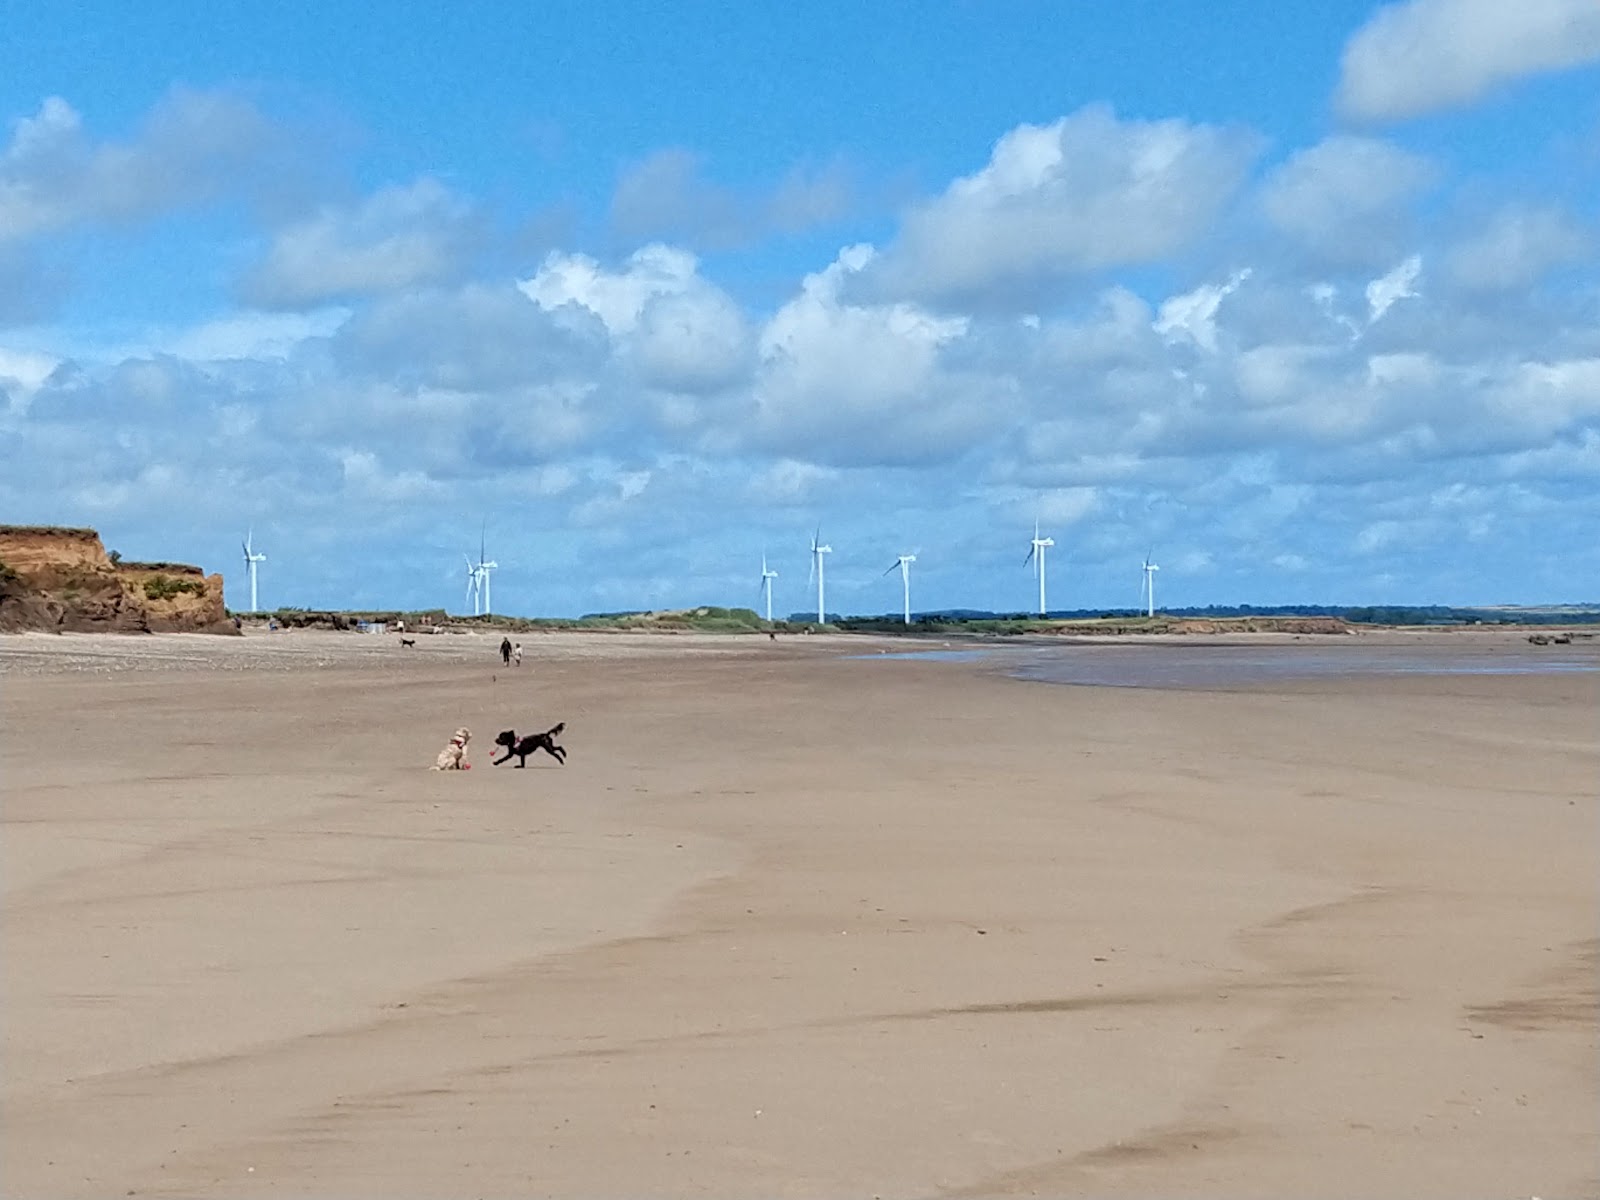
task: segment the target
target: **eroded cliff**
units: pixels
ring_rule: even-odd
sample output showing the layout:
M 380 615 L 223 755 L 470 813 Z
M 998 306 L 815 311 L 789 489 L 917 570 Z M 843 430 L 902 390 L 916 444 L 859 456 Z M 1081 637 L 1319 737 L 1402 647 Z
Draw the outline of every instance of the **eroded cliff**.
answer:
M 187 564 L 118 562 L 108 555 L 96 530 L 0 524 L 0 631 L 97 632 L 169 632 L 238 633 L 225 611 L 222 576 Z

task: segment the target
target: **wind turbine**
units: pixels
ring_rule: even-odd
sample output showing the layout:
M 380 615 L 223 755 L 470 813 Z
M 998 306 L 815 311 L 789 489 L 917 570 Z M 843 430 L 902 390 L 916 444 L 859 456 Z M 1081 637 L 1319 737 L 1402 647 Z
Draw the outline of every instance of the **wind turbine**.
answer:
M 464 555 L 467 576 L 466 603 L 473 615 L 479 615 L 479 594 L 482 580 L 479 572 L 468 555 Z
M 811 573 L 814 577 L 817 586 L 818 620 L 819 625 L 825 624 L 825 591 L 824 560 L 823 556 L 832 552 L 831 545 L 820 544 L 820 525 L 812 539 L 810 548 L 812 563 Z
M 250 589 L 250 610 L 253 614 L 258 610 L 257 601 L 257 564 L 266 560 L 267 556 L 263 553 L 257 554 L 252 552 L 253 534 L 253 529 L 248 529 L 246 538 L 242 544 L 245 564 L 249 579 Z
M 772 581 L 779 576 L 777 571 L 769 569 L 764 551 L 762 557 L 761 582 L 760 587 L 765 595 L 765 604 L 766 620 L 770 623 L 772 619 Z
M 885 577 L 898 568 L 902 574 L 903 590 L 903 614 L 904 622 L 908 627 L 911 623 L 909 581 L 910 567 L 917 559 L 915 554 L 897 556 L 897 561 L 884 572 Z
M 1025 560 L 1024 566 L 1033 562 L 1039 585 L 1039 615 L 1044 616 L 1046 612 L 1046 587 L 1045 550 L 1055 545 L 1053 538 L 1040 536 L 1037 520 L 1029 554 Z
M 470 563 L 477 582 L 477 589 L 481 594 L 481 614 L 475 606 L 474 615 L 490 615 L 492 610 L 491 601 L 490 572 L 498 567 L 498 562 L 486 560 L 486 521 L 480 532 L 480 557 L 475 565 Z
M 1153 552 L 1153 546 L 1143 563 L 1143 589 L 1147 603 L 1147 617 L 1154 617 L 1154 574 L 1161 568 L 1150 560 Z

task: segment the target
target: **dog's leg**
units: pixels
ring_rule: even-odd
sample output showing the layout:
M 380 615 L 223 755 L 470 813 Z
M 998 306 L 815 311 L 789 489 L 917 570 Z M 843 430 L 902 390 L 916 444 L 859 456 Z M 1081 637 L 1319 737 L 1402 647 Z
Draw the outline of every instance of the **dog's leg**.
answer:
M 491 765 L 495 766 L 502 765 L 509 760 L 513 755 L 509 750 L 503 758 L 491 761 Z

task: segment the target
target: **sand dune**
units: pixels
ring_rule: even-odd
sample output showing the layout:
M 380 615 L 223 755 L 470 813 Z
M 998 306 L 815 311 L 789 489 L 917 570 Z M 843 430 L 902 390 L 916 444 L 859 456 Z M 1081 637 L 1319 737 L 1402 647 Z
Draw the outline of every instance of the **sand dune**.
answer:
M 989 663 L 853 659 L 863 642 L 557 636 L 526 640 L 528 665 L 508 671 L 489 659 L 495 638 L 425 638 L 412 655 L 381 639 L 300 634 L 277 639 L 2 638 L 6 1196 L 1008 1195 L 1596 1196 L 1597 1048 L 1594 675 L 1322 678 L 1222 691 L 1068 687 L 1012 680 Z M 493 732 L 568 721 L 569 766 L 488 767 Z M 473 728 L 471 773 L 426 771 L 450 729 Z

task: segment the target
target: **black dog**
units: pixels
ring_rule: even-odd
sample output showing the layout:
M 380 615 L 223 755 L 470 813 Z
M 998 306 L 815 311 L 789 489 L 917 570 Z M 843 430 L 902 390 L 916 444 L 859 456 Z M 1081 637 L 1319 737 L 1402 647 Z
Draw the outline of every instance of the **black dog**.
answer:
M 399 644 L 403 647 L 414 647 L 416 644 L 415 639 L 401 638 Z
M 519 739 L 514 730 L 502 731 L 495 740 L 495 745 L 504 747 L 507 751 L 504 757 L 492 761 L 492 765 L 498 766 L 508 761 L 514 756 L 518 758 L 518 768 L 525 768 L 527 756 L 542 749 L 564 765 L 567 752 L 553 740 L 564 730 L 564 721 L 546 732 L 527 736 Z

